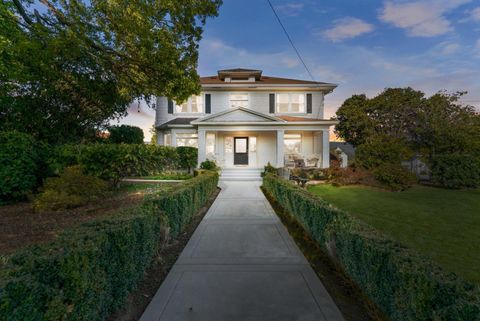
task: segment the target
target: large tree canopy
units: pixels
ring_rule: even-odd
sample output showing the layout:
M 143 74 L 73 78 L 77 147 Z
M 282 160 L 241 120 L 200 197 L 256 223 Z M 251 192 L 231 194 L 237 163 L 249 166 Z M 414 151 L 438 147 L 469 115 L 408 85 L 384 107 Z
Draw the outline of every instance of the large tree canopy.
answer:
M 29 0 L 0 1 L 0 126 L 5 129 L 14 129 L 31 132 L 39 138 L 52 141 L 69 140 L 84 136 L 96 127 L 103 125 L 110 119 L 125 114 L 127 104 L 136 98 L 148 98 L 152 96 L 164 96 L 181 101 L 199 90 L 199 80 L 196 70 L 198 58 L 198 43 L 201 37 L 206 18 L 217 15 L 221 0 L 120 1 L 42 0 L 33 3 Z
M 359 146 L 379 136 L 387 136 L 402 141 L 412 149 L 422 154 L 476 153 L 480 152 L 480 116 L 472 106 L 464 106 L 459 102 L 464 92 L 451 93 L 441 92 L 427 98 L 424 93 L 408 88 L 389 88 L 377 96 L 370 99 L 363 95 L 355 95 L 345 101 L 337 112 L 337 118 L 339 122 L 335 130 L 337 135 L 355 146 Z

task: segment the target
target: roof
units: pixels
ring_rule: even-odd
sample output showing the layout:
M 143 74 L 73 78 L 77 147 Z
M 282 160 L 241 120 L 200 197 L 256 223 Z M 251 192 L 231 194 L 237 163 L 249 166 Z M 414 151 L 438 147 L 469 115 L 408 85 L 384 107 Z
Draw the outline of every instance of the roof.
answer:
M 345 142 L 330 142 L 330 148 L 333 149 L 339 148 L 350 158 L 348 159 L 354 158 L 355 154 L 355 147 L 349 143 Z
M 220 70 L 217 72 L 222 72 L 226 73 L 227 72 L 234 72 L 232 73 L 238 72 L 242 72 L 240 73 L 247 72 L 251 72 L 253 73 L 258 72 L 262 72 L 262 70 L 251 69 L 241 68 L 235 68 L 231 69 L 226 69 Z
M 302 117 L 288 116 L 285 115 L 281 116 L 276 116 L 279 118 L 286 121 L 291 122 L 310 122 L 321 121 L 325 121 L 325 119 L 319 119 Z
M 191 122 L 197 119 L 198 118 L 185 118 L 177 117 L 179 118 L 175 118 L 156 127 L 162 128 L 163 127 L 168 127 L 172 125 L 190 125 Z
M 246 84 L 250 85 L 254 84 L 275 85 L 328 85 L 337 86 L 334 84 L 323 82 L 312 81 L 295 79 L 275 77 L 269 76 L 261 76 L 260 79 L 254 82 L 255 83 L 246 81 L 242 82 L 237 81 L 234 83 L 230 83 L 226 82 L 221 79 L 220 79 L 218 75 L 214 76 L 201 77 L 200 81 L 202 85 L 227 84 Z

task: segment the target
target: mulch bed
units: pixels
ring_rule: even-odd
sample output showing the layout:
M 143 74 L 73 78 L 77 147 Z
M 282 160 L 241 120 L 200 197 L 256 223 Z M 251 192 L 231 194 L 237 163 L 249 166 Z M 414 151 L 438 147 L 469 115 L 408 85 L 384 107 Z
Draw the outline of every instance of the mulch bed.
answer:
M 138 203 L 143 199 L 144 194 L 141 190 L 136 192 L 124 193 L 90 204 L 73 209 L 58 211 L 52 211 L 41 213 L 34 213 L 31 203 L 22 203 L 10 205 L 0 206 L 0 255 L 8 255 L 24 247 L 29 245 L 46 243 L 53 240 L 65 229 L 97 218 L 114 212 L 120 209 L 129 207 Z
M 294 239 L 297 245 L 303 253 L 319 278 L 347 321 L 383 321 L 387 320 L 373 303 L 344 273 L 330 258 L 321 248 L 306 232 L 302 226 L 273 199 L 264 191 L 266 197 L 276 213 L 286 227 L 289 233 Z
M 195 214 L 187 228 L 179 236 L 173 240 L 159 252 L 146 272 L 142 281 L 138 284 L 136 289 L 130 294 L 123 308 L 111 315 L 106 321 L 138 321 L 167 275 L 193 234 L 197 227 L 220 192 L 219 187 L 217 190 L 209 199 L 203 208 Z

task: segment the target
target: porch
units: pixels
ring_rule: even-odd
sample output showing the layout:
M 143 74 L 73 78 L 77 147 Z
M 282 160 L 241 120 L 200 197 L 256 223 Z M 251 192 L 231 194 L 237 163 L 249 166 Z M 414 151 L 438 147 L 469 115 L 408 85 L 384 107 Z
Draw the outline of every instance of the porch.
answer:
M 258 130 L 237 130 L 234 125 L 229 127 L 215 130 L 198 128 L 198 149 L 199 153 L 198 160 L 199 165 L 207 159 L 214 160 L 222 169 L 261 169 L 269 163 L 275 167 L 310 167 L 327 168 L 329 164 L 329 132 L 328 127 L 323 129 L 299 130 L 274 129 Z

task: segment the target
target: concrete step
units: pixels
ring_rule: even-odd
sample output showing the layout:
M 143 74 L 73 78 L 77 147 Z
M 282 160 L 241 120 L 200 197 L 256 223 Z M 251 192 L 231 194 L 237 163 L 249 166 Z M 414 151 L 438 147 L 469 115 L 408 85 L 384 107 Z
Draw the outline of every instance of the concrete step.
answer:
M 231 181 L 257 181 L 261 180 L 261 174 L 263 170 L 262 169 L 246 168 L 226 168 L 228 169 L 223 169 L 220 178 L 220 180 Z

